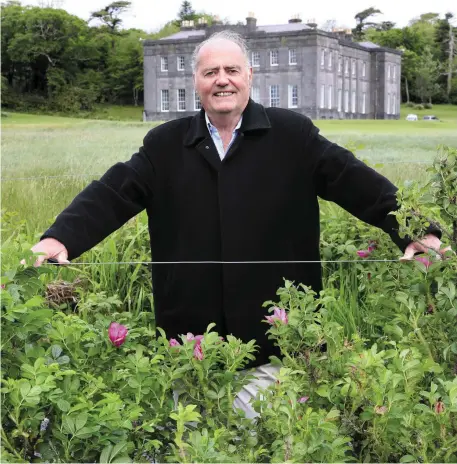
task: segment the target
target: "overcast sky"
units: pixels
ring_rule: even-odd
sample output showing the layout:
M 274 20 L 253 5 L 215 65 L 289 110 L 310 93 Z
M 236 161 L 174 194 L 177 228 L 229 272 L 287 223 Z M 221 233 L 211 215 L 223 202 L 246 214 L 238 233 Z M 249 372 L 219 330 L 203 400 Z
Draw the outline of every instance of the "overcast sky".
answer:
M 335 20 L 340 27 L 355 27 L 354 15 L 372 6 L 380 10 L 384 14 L 375 16 L 377 21 L 394 21 L 398 27 L 406 26 L 412 18 L 431 11 L 439 14 L 442 18 L 445 13 L 450 11 L 457 17 L 456 0 L 417 0 L 409 2 L 402 0 L 353 0 L 347 2 L 340 0 L 319 0 L 312 2 L 304 0 L 282 0 L 278 2 L 263 0 L 227 0 L 223 2 L 216 2 L 209 0 L 191 0 L 195 12 L 204 12 L 217 15 L 232 22 L 244 21 L 250 11 L 254 12 L 258 25 L 277 24 L 287 23 L 288 19 L 295 14 L 299 14 L 303 21 L 313 18 L 320 27 L 326 20 Z M 177 16 L 182 0 L 132 0 L 131 10 L 123 16 L 125 29 L 135 27 L 150 32 L 156 31 L 164 24 Z M 91 13 L 109 4 L 113 0 L 23 0 L 24 4 L 36 5 L 48 2 L 59 3 L 62 8 L 75 15 L 87 20 Z

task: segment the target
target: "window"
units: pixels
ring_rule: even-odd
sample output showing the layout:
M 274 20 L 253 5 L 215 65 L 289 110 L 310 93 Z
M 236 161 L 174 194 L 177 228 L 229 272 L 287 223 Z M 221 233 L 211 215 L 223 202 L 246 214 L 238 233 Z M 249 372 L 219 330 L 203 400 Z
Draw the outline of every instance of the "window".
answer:
M 252 66 L 255 67 L 259 67 L 260 65 L 260 52 L 252 52 Z
M 366 77 L 366 62 L 363 62 L 362 67 L 362 77 Z
M 289 65 L 293 65 L 297 64 L 297 60 L 296 49 L 290 49 L 289 52 Z
M 387 78 L 390 79 L 391 77 L 391 66 L 390 64 L 388 65 Z
M 347 112 L 349 111 L 349 91 L 347 90 L 345 90 L 345 100 L 344 111 Z
M 194 93 L 194 109 L 195 111 L 199 111 L 201 108 L 201 102 L 200 97 L 196 91 Z
M 342 111 L 342 89 L 338 89 L 338 110 L 339 112 Z
M 185 67 L 185 57 L 183 56 L 178 56 L 177 59 L 177 67 L 178 71 L 184 71 Z
M 342 71 L 342 59 L 343 58 L 339 57 L 338 62 L 338 73 L 341 73 Z
M 178 111 L 185 111 L 186 109 L 186 93 L 185 89 L 178 89 L 178 108 L 177 106 Z
M 396 78 L 396 65 L 393 65 L 393 79 L 395 82 Z
M 327 105 L 328 109 L 331 109 L 332 107 L 332 102 L 333 86 L 330 85 L 328 88 L 328 92 Z
M 354 59 L 352 62 L 352 76 L 355 76 L 356 74 L 356 62 Z
M 273 66 L 278 66 L 279 62 L 278 50 L 273 50 L 271 51 L 270 52 L 270 65 Z
M 320 108 L 325 108 L 325 85 L 323 84 L 321 85 L 320 102 Z
M 328 68 L 331 69 L 332 69 L 332 51 L 329 51 L 328 62 Z
M 392 101 L 391 114 L 396 114 L 396 96 L 395 92 L 392 96 Z
M 162 56 L 161 59 L 161 71 L 168 71 L 168 57 L 164 56 Z
M 351 105 L 351 109 L 352 113 L 355 113 L 356 111 L 356 91 L 353 90 L 352 93 Z
M 349 72 L 349 60 L 347 59 L 345 59 L 345 74 L 347 75 Z
M 386 113 L 389 114 L 390 114 L 391 99 L 391 95 L 392 94 L 388 93 L 387 100 L 387 106 Z
M 366 114 L 366 92 L 363 92 L 362 97 L 362 114 Z
M 322 67 L 325 66 L 325 56 L 326 52 L 324 48 L 321 53 L 321 65 Z
M 252 87 L 251 90 L 251 97 L 254 101 L 259 102 L 260 102 L 260 88 L 258 87 Z
M 289 85 L 288 90 L 288 104 L 289 108 L 297 108 L 298 106 L 298 85 Z
M 273 85 L 271 86 L 270 87 L 270 107 L 278 107 L 280 106 L 279 89 L 279 85 Z
M 164 112 L 169 111 L 169 91 L 168 89 L 164 89 L 162 90 L 161 91 L 161 111 Z

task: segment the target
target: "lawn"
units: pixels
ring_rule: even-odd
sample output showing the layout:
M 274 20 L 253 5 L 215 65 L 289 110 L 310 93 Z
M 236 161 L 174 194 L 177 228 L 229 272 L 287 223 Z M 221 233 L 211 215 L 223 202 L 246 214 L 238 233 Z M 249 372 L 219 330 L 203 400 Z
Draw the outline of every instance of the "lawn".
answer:
M 17 212 L 26 219 L 32 230 L 42 230 L 59 211 L 92 179 L 96 178 L 115 162 L 128 159 L 141 146 L 144 135 L 155 124 L 129 121 L 110 121 L 10 113 L 7 118 L 2 118 L 2 197 L 4 210 Z M 348 120 L 344 121 L 326 120 L 315 121 L 322 134 L 331 140 L 355 150 L 357 156 L 377 166 L 378 170 L 397 183 L 420 177 L 436 152 L 436 147 L 441 144 L 457 146 L 457 106 L 444 105 L 417 112 L 420 118 L 425 114 L 434 114 L 440 118 L 440 122 L 423 121 L 409 122 L 404 120 L 405 114 L 416 111 L 409 108 L 402 108 L 401 120 Z M 132 108 L 127 108 L 126 117 L 132 113 Z M 123 114 L 118 108 L 116 113 L 120 119 Z

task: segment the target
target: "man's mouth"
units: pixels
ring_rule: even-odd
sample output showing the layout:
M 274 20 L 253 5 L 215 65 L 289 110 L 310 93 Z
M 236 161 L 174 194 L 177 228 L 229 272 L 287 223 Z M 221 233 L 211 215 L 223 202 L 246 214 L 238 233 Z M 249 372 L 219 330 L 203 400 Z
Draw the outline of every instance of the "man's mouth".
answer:
M 234 92 L 218 92 L 214 94 L 214 96 L 219 97 L 226 97 L 230 96 L 234 94 Z

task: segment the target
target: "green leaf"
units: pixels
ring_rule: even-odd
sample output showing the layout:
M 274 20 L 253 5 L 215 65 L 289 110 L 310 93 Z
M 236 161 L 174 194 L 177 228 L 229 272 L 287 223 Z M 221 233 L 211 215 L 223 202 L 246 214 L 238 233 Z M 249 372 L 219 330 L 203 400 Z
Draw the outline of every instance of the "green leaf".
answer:
M 111 452 L 113 448 L 113 446 L 112 444 L 108 444 L 108 445 L 104 447 L 100 456 L 99 463 L 102 464 L 107 464 L 110 462 L 109 459 L 111 455 Z
M 56 359 L 59 357 L 63 350 L 61 346 L 59 345 L 52 345 L 51 350 L 52 356 L 55 360 Z
M 335 409 L 330 410 L 326 416 L 326 417 L 327 420 L 331 420 L 336 418 L 340 416 L 340 411 Z
M 88 418 L 88 414 L 85 412 L 81 412 L 83 413 L 78 414 L 75 420 L 75 426 L 76 430 L 79 430 L 83 428 L 87 422 Z
M 58 408 L 62 411 L 64 412 L 68 412 L 71 406 L 69 402 L 63 399 L 59 399 L 57 403 Z
M 125 456 L 121 456 L 112 461 L 111 462 L 111 463 L 116 464 L 132 463 L 133 462 L 131 458 L 127 455 L 123 455 Z
M 414 456 L 410 455 L 404 455 L 400 460 L 401 463 L 404 463 L 417 462 L 417 460 Z

